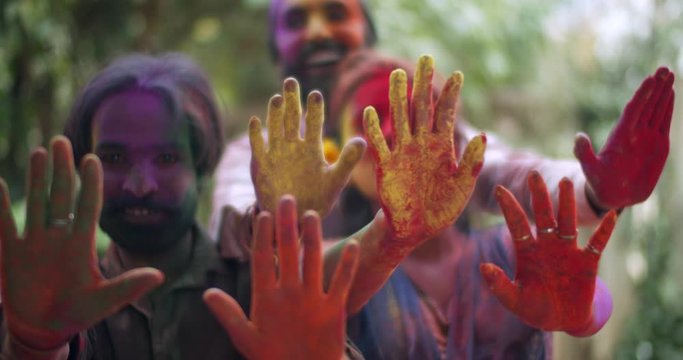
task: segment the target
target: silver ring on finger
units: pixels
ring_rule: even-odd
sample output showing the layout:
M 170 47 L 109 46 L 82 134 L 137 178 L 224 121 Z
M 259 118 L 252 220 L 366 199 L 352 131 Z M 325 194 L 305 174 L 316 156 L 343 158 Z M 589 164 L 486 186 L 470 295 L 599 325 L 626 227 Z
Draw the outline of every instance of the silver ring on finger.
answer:
M 73 224 L 74 220 L 75 217 L 73 213 L 69 213 L 66 218 L 60 219 L 51 219 L 50 221 L 50 225 L 54 227 L 67 227 Z
M 551 234 L 555 232 L 555 228 L 549 227 L 551 228 L 540 228 L 536 231 L 538 231 L 538 233 L 547 234 Z

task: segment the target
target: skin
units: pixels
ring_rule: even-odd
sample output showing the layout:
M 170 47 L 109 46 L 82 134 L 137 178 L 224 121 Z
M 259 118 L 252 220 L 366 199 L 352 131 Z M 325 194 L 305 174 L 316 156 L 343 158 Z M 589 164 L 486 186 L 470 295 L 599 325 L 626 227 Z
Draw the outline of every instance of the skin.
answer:
M 669 132 L 672 118 L 675 95 L 673 87 L 674 75 L 668 68 L 662 67 L 646 78 L 624 109 L 621 118 L 612 130 L 602 150 L 596 155 L 590 140 L 585 134 L 577 135 L 574 152 L 582 167 L 589 185 L 588 196 L 597 206 L 606 209 L 616 209 L 635 204 L 646 200 L 654 189 L 664 167 L 669 151 Z
M 314 210 L 323 215 L 328 213 L 341 191 L 348 181 L 351 170 L 362 156 L 365 149 L 365 142 L 359 138 L 349 141 L 344 147 L 337 162 L 331 166 L 325 161 L 321 137 L 324 115 L 324 106 L 322 96 L 319 92 L 313 92 L 309 95 L 305 117 L 306 132 L 303 138 L 299 135 L 299 127 L 301 116 L 301 105 L 298 82 L 292 78 L 284 80 L 283 91 L 284 96 L 276 95 L 269 102 L 267 125 L 268 129 L 268 141 L 267 146 L 262 134 L 260 120 L 255 117 L 250 120 L 249 133 L 252 151 L 251 172 L 260 209 L 275 212 L 277 202 L 284 194 L 293 194 L 298 201 L 300 214 L 309 209 Z
M 274 28 L 274 40 L 278 55 L 278 60 L 286 76 L 296 76 L 303 83 L 305 90 L 309 91 L 324 84 L 326 79 L 331 77 L 335 74 L 337 66 L 348 52 L 359 48 L 365 45 L 366 33 L 366 23 L 358 0 L 274 0 L 271 6 L 275 21 Z
M 390 93 L 391 113 L 396 135 L 393 149 L 389 150 L 379 126 L 379 120 L 373 107 L 368 107 L 365 112 L 364 124 L 371 151 L 376 163 L 377 187 L 381 204 L 396 237 L 405 241 L 410 249 L 425 239 L 434 236 L 455 221 L 468 201 L 483 163 L 485 135 L 476 136 L 467 146 L 460 164 L 456 163 L 453 135 L 456 115 L 455 108 L 462 83 L 462 73 L 456 72 L 448 79 L 436 104 L 432 104 L 431 84 L 434 68 L 434 60 L 429 56 L 421 56 L 417 65 L 413 95 L 409 108 L 407 98 L 407 77 L 403 70 L 395 70 L 390 76 Z M 411 129 L 409 118 L 413 119 L 415 129 Z
M 209 289 L 204 296 L 206 303 L 226 330 L 241 353 L 248 359 L 341 359 L 344 351 L 346 313 L 345 308 L 347 296 L 354 277 L 358 258 L 358 244 L 351 240 L 346 247 L 327 291 L 323 291 L 322 256 L 322 235 L 319 218 L 315 212 L 307 212 L 301 221 L 303 252 L 303 270 L 300 276 L 299 267 L 298 224 L 295 200 L 287 195 L 279 202 L 273 230 L 273 216 L 267 212 L 261 212 L 256 221 L 252 253 L 252 268 L 253 280 L 251 313 L 248 319 L 235 299 L 217 289 Z M 274 254 L 273 240 L 278 250 Z M 278 259 L 277 264 L 273 261 L 275 255 Z M 295 344 L 294 353 L 291 344 Z
M 163 282 L 164 276 L 160 271 L 150 268 L 140 268 L 129 271 L 113 279 L 105 279 L 99 271 L 95 247 L 95 232 L 102 203 L 102 167 L 97 157 L 91 155 L 85 156 L 80 169 L 82 184 L 77 203 L 73 202 L 76 174 L 70 142 L 65 137 L 58 136 L 51 141 L 51 150 L 53 163 L 52 182 L 48 181 L 48 152 L 40 147 L 31 154 L 28 177 L 28 193 L 27 223 L 24 235 L 19 235 L 11 215 L 8 189 L 4 181 L 0 180 L 0 244 L 2 284 L 2 301 L 8 329 L 12 339 L 26 347 L 41 350 L 58 349 L 79 332 L 93 325 Z M 73 225 L 65 226 L 50 225 L 50 219 L 65 219 L 75 208 L 76 212 Z
M 597 273 L 600 256 L 609 239 L 616 222 L 616 212 L 612 210 L 603 219 L 584 249 L 577 246 L 576 213 L 573 185 L 566 177 L 560 182 L 559 207 L 556 219 L 553 213 L 552 204 L 546 187 L 539 173 L 533 171 L 528 178 L 537 227 L 536 237 L 532 233 L 524 211 L 511 193 L 501 186 L 496 188 L 496 195 L 513 238 L 517 266 L 514 280 L 510 281 L 500 267 L 490 263 L 481 264 L 480 270 L 490 289 L 503 305 L 530 326 L 548 331 L 564 331 L 576 335 L 589 335 L 599 330 L 609 316 L 594 316 L 594 307 Z
M 178 251 L 178 247 L 189 249 L 189 228 L 193 225 L 199 191 L 190 142 L 190 131 L 187 123 L 174 120 L 159 95 L 147 90 L 131 89 L 109 97 L 99 107 L 93 119 L 92 130 L 93 152 L 101 159 L 104 169 L 104 208 L 100 221 L 101 226 L 112 238 L 127 258 L 135 258 L 137 262 L 153 263 L 168 274 L 176 271 L 171 269 L 174 264 L 185 262 L 177 256 L 187 257 L 188 251 Z M 154 261 L 166 254 L 170 255 L 163 265 Z M 131 213 L 136 211 L 148 211 L 147 215 Z

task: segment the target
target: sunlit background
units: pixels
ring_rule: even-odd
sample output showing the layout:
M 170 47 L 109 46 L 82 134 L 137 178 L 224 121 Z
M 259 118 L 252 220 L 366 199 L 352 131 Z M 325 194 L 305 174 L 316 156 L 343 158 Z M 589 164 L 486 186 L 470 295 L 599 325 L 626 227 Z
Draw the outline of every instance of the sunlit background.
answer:
M 379 46 L 384 52 L 412 60 L 424 52 L 434 54 L 440 73 L 462 70 L 466 78 L 462 96 L 465 117 L 476 127 L 495 133 L 517 147 L 534 149 L 551 157 L 572 158 L 573 136 L 578 131 L 588 132 L 599 148 L 622 109 L 643 78 L 661 65 L 669 66 L 683 79 L 683 0 L 368 0 L 380 37 Z M 279 76 L 266 51 L 267 0 L 0 0 L 0 174 L 10 184 L 18 221 L 22 221 L 24 172 L 30 148 L 46 143 L 52 135 L 59 133 L 76 90 L 111 58 L 133 51 L 153 52 L 180 51 L 189 54 L 203 66 L 214 82 L 226 115 L 228 136 L 240 133 L 250 115 L 264 116 L 267 98 L 279 88 Z M 601 263 L 601 275 L 613 292 L 615 311 L 606 328 L 588 340 L 559 335 L 555 337 L 555 359 L 683 359 L 683 234 L 683 197 L 678 190 L 683 183 L 683 104 L 679 95 L 674 116 L 670 159 L 654 195 L 645 203 L 625 210 Z M 209 209 L 206 200 L 199 214 L 204 222 Z M 680 95 L 683 88 L 680 80 L 675 84 Z

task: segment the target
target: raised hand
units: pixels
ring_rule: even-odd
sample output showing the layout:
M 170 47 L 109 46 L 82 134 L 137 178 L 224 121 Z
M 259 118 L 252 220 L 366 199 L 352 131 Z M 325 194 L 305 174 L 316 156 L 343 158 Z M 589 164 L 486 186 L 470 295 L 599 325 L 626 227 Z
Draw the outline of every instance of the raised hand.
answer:
M 296 204 L 292 197 L 286 196 L 279 203 L 275 221 L 276 226 L 274 235 L 272 216 L 266 212 L 260 213 L 257 219 L 252 250 L 252 298 L 250 319 L 248 319 L 239 305 L 232 297 L 217 289 L 208 289 L 204 296 L 206 303 L 229 334 L 233 343 L 247 359 L 340 359 L 344 353 L 345 343 L 346 300 L 356 269 L 358 258 L 358 243 L 350 241 L 343 252 L 327 292 L 323 290 L 321 234 L 320 220 L 314 212 L 307 212 L 302 220 L 303 264 L 303 277 L 300 276 Z M 273 239 L 277 245 L 277 266 L 274 260 Z
M 501 186 L 496 188 L 496 195 L 513 239 L 516 258 L 516 271 L 514 281 L 510 281 L 499 267 L 490 263 L 481 264 L 480 270 L 490 289 L 505 307 L 517 315 L 526 323 L 533 327 L 549 331 L 560 330 L 579 334 L 595 322 L 593 310 L 597 271 L 600 255 L 607 243 L 616 222 L 616 213 L 613 209 L 603 219 L 585 248 L 577 248 L 576 210 L 573 185 L 566 177 L 560 182 L 559 207 L 556 221 L 553 213 L 551 200 L 541 176 L 533 171 L 528 178 L 537 229 L 535 238 L 532 233 L 524 211 L 511 193 Z
M 669 131 L 672 118 L 675 94 L 673 89 L 674 75 L 668 68 L 662 67 L 657 70 L 655 74 L 646 78 L 624 109 L 622 116 L 610 134 L 603 148 L 596 157 L 589 138 L 584 134 L 577 135 L 574 152 L 582 167 L 589 185 L 588 192 L 589 197 L 597 206 L 607 209 L 623 208 L 646 200 L 653 190 L 660 176 L 669 152 Z
M 63 137 L 56 137 L 52 142 L 53 173 L 51 187 L 48 178 L 48 153 L 42 148 L 32 152 L 28 177 L 27 220 L 24 235 L 19 236 L 11 213 L 7 184 L 0 180 L 0 245 L 2 288 L 2 303 L 9 331 L 13 338 L 25 346 L 38 350 L 52 350 L 66 344 L 71 337 L 133 301 L 163 281 L 163 274 L 152 268 L 135 269 L 110 280 L 104 279 L 98 268 L 95 246 L 95 233 L 102 203 L 102 169 L 99 160 L 93 155 L 86 156 L 81 165 L 82 187 L 75 216 L 73 212 L 74 202 L 75 172 L 70 141 Z
M 270 99 L 267 118 L 268 142 L 266 147 L 261 130 L 261 122 L 257 117 L 251 117 L 249 125 L 249 134 L 252 151 L 252 162 L 251 171 L 260 208 L 274 213 L 278 201 L 284 194 L 291 194 L 298 200 L 299 214 L 306 210 L 316 210 L 322 217 L 328 213 L 349 178 L 351 171 L 363 154 L 366 144 L 361 138 L 354 139 L 345 145 L 337 162 L 330 166 L 325 160 L 323 152 L 322 131 L 324 112 L 323 96 L 317 91 L 311 92 L 308 98 L 305 119 L 306 126 L 304 139 L 300 136 L 299 126 L 301 118 L 301 107 L 299 85 L 295 79 L 289 78 L 284 81 L 283 90 L 284 97 L 277 94 Z
M 378 115 L 373 107 L 366 108 L 364 114 L 365 133 L 376 161 L 377 183 L 381 204 L 398 241 L 410 247 L 436 234 L 454 222 L 468 201 L 483 163 L 486 138 L 483 134 L 476 137 L 468 144 L 461 162 L 457 165 L 453 138 L 456 115 L 456 106 L 463 80 L 462 73 L 456 72 L 448 79 L 434 107 L 432 100 L 432 78 L 434 70 L 434 59 L 429 56 L 422 56 L 419 60 L 415 75 L 410 111 L 407 99 L 407 75 L 401 68 L 392 72 L 390 79 L 390 108 L 396 136 L 393 149 L 389 149 L 380 129 Z

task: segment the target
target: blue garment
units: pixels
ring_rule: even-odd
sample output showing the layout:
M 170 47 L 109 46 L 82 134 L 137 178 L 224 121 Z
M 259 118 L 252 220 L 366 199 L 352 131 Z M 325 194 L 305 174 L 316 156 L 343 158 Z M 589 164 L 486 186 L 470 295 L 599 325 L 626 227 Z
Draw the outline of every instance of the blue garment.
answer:
M 450 305 L 448 339 L 446 354 L 441 354 L 431 329 L 426 321 L 420 301 L 420 293 L 409 278 L 399 267 L 383 287 L 358 314 L 349 320 L 347 330 L 349 336 L 367 359 L 484 359 L 549 359 L 552 350 L 550 334 L 523 324 L 516 316 L 505 309 L 487 288 L 479 270 L 481 262 L 491 262 L 499 266 L 511 277 L 514 272 L 514 252 L 505 245 L 504 236 L 509 236 L 507 228 L 501 225 L 481 231 L 472 231 L 460 245 L 465 254 L 457 265 L 456 283 Z

